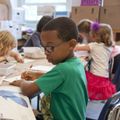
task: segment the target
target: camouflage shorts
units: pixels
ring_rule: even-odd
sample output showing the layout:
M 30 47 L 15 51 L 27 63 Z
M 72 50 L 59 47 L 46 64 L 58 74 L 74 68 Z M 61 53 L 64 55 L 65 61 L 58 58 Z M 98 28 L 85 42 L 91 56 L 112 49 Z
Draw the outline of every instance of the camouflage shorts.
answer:
M 43 96 L 41 100 L 41 111 L 43 115 L 44 120 L 52 120 L 52 118 L 53 118 L 51 113 L 50 110 L 50 100 L 51 96 Z

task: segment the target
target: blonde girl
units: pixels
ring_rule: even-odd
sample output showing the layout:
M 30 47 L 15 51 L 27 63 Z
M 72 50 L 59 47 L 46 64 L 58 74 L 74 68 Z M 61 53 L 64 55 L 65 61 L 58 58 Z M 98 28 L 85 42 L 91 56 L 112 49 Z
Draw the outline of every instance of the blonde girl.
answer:
M 16 47 L 16 41 L 13 35 L 8 31 L 0 31 L 0 62 L 4 61 L 5 60 L 6 60 L 8 55 L 12 57 L 17 61 L 19 62 L 23 62 L 23 58 L 16 52 L 11 50 Z
M 113 94 L 117 91 L 116 90 L 115 86 L 114 86 L 109 78 L 109 60 L 111 55 L 113 43 L 113 37 L 112 30 L 111 26 L 107 24 L 103 24 L 93 23 L 91 26 L 91 33 L 92 40 L 95 42 L 90 43 L 87 45 L 81 46 L 79 43 L 76 47 L 75 50 L 82 50 L 89 51 L 90 53 L 91 60 L 90 71 L 86 71 L 86 75 L 88 83 L 88 92 L 90 100 L 105 100 L 109 98 Z

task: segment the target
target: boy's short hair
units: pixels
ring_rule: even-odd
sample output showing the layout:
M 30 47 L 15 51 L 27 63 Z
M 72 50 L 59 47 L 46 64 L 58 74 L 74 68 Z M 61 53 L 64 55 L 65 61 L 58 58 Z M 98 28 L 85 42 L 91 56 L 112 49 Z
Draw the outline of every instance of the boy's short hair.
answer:
M 54 30 L 58 32 L 58 38 L 59 38 L 64 41 L 68 41 L 72 39 L 73 39 L 77 40 L 78 36 L 78 30 L 75 23 L 69 18 L 65 17 L 60 17 L 56 18 L 52 20 L 43 27 L 42 31 L 46 31 L 53 30 L 54 32 Z

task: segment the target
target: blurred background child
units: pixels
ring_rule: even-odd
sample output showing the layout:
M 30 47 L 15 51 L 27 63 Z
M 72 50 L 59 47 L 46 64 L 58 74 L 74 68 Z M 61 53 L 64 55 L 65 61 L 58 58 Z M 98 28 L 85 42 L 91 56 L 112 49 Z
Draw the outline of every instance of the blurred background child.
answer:
M 36 27 L 36 31 L 34 32 L 30 38 L 31 39 L 28 39 L 24 45 L 24 47 L 41 47 L 41 43 L 39 42 L 41 41 L 40 38 L 41 40 L 40 35 L 41 31 L 44 25 L 49 22 L 49 21 L 53 19 L 53 17 L 49 16 L 43 16 L 38 22 Z
M 6 31 L 0 31 L 0 62 L 4 61 L 8 61 L 7 58 L 9 56 L 13 57 L 17 62 L 23 63 L 23 59 L 20 54 L 12 50 L 12 49 L 16 47 L 16 41 L 14 37 L 10 32 Z
M 91 28 L 90 30 L 91 24 L 94 22 L 88 19 L 83 19 L 78 23 L 77 27 L 78 26 L 79 35 L 79 39 L 80 43 L 86 44 L 90 42 L 91 42 L 90 34 Z
M 87 45 L 81 46 L 79 43 L 76 47 L 75 50 L 82 50 L 89 51 L 90 53 L 91 60 L 90 71 L 86 71 L 86 75 L 88 83 L 88 88 L 89 98 L 92 100 L 105 100 L 109 98 L 113 94 L 117 91 L 116 90 L 115 86 L 114 86 L 109 78 L 109 61 L 111 56 L 112 50 L 113 41 L 112 30 L 111 26 L 110 26 L 107 24 L 103 24 L 93 23 L 91 27 L 91 34 L 90 32 L 93 41 L 96 41 L 91 43 L 90 43 Z
M 87 19 L 82 19 L 78 24 L 78 26 L 77 24 L 79 34 L 78 37 L 78 43 L 83 44 L 83 45 L 86 44 L 90 43 L 92 41 L 90 35 L 91 28 L 91 24 L 93 23 L 91 20 Z M 82 61 L 84 61 L 85 64 L 88 59 L 88 55 L 89 57 L 88 51 L 75 51 L 75 53 L 76 57 L 80 57 Z

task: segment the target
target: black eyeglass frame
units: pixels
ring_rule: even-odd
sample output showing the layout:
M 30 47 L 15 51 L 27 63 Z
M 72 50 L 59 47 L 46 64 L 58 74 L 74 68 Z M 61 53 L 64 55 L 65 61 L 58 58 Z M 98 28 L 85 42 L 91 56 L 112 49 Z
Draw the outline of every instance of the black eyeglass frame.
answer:
M 42 45 L 42 46 L 44 49 L 44 51 L 48 51 L 46 52 L 50 53 L 54 52 L 54 49 L 59 46 L 63 44 L 64 43 L 66 42 L 62 42 L 58 44 L 53 46 L 46 46 Z

